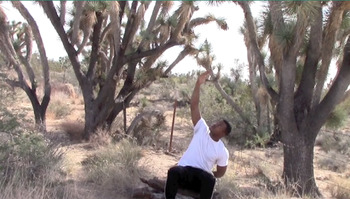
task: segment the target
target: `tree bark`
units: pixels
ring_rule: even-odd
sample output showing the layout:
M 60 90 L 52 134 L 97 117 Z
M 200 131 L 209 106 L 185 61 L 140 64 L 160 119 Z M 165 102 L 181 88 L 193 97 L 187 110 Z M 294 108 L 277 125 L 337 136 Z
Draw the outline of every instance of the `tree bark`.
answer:
M 314 145 L 313 141 L 302 139 L 300 139 L 305 132 L 294 132 L 294 139 L 290 139 L 288 142 L 284 143 L 284 163 L 283 176 L 286 186 L 291 190 L 298 196 L 301 197 L 305 194 L 315 196 L 322 196 L 318 189 L 315 181 L 314 172 L 313 162 L 314 154 Z

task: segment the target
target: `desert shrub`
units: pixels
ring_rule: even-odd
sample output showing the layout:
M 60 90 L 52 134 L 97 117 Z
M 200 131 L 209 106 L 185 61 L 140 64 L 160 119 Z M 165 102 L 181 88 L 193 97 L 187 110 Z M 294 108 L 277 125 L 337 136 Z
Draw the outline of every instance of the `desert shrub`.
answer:
M 48 112 L 52 112 L 55 117 L 55 118 L 60 119 L 70 114 L 71 110 L 71 109 L 67 103 L 66 99 L 67 100 L 68 99 L 67 95 L 61 92 L 58 92 L 51 96 L 51 100 L 49 105 L 48 108 Z
M 349 109 L 343 106 L 345 105 L 338 105 L 333 111 L 328 118 L 325 124 L 326 127 L 330 129 L 338 129 L 344 126 L 346 119 L 347 121 L 348 116 L 348 112 L 347 109 Z
M 336 172 L 341 172 L 345 171 L 347 164 L 347 162 L 343 160 L 345 160 L 345 159 L 344 155 L 343 155 L 331 150 L 331 151 L 328 152 L 327 155 L 321 157 L 318 161 L 318 163 L 321 168 L 330 170 Z
M 320 146 L 323 151 L 328 152 L 332 150 L 345 155 L 350 155 L 350 136 L 346 135 L 347 134 L 335 133 L 328 133 L 324 132 L 326 133 L 322 133 L 317 137 L 316 142 L 315 144 L 319 146 Z
M 41 134 L 33 132 L 24 132 L 20 134 L 14 134 L 10 140 L 0 145 L 0 199 L 34 199 L 69 198 L 73 195 L 72 194 L 61 189 L 60 180 L 62 176 L 62 172 L 61 168 L 63 163 L 62 158 L 63 153 L 55 146 L 46 141 Z M 57 197 L 61 195 L 66 197 Z
M 249 148 L 261 147 L 264 148 L 266 147 L 266 143 L 270 140 L 270 134 L 266 132 L 261 132 L 263 133 L 258 134 L 260 133 L 253 135 L 253 137 L 252 138 L 247 140 L 245 146 Z
M 15 131 L 16 128 L 20 126 L 20 124 L 18 121 L 17 117 L 5 107 L 1 106 L 0 107 L 0 131 L 3 132 L 10 132 Z
M 163 113 L 159 111 L 145 111 L 147 112 L 142 112 L 138 114 L 138 115 L 131 124 L 128 130 L 128 133 L 134 137 L 139 145 L 156 145 L 160 143 L 161 142 L 160 137 L 160 133 L 163 128 L 164 128 L 165 124 L 165 118 L 164 113 Z
M 140 104 L 141 108 L 140 106 L 141 110 L 142 110 L 146 107 L 150 105 L 150 101 L 145 97 L 142 97 L 140 100 Z
M 116 145 L 112 144 L 100 149 L 96 154 L 87 158 L 83 163 L 87 171 L 87 178 L 88 180 L 102 185 L 106 188 L 111 188 L 115 189 L 120 193 L 128 193 L 134 187 L 135 183 L 135 176 L 137 172 L 137 163 L 141 156 L 141 149 L 137 146 L 135 142 L 129 139 L 124 139 L 119 142 Z
M 349 112 L 350 114 L 350 98 L 347 96 L 341 103 L 336 106 L 336 107 L 327 119 L 325 126 L 326 127 L 333 130 L 338 129 L 344 126 L 348 117 Z
M 47 142 L 41 134 L 34 132 L 25 132 L 20 134 L 12 136 L 12 139 L 5 143 L 0 146 L 1 155 L 0 156 L 0 171 L 3 179 L 8 180 L 31 181 L 45 177 L 47 181 L 49 177 L 56 177 L 51 173 L 59 173 L 62 157 L 62 153 L 54 146 Z
M 71 111 L 69 107 L 64 103 L 59 101 L 57 101 L 51 104 L 50 105 L 48 109 L 50 112 L 54 113 L 55 118 L 59 119 L 63 118 L 68 115 L 69 115 L 70 111 Z
M 2 79 L 0 75 L 0 99 L 1 97 L 0 104 L 0 132 L 12 132 L 20 130 L 20 124 L 19 119 L 24 120 L 24 115 L 25 114 L 12 111 L 8 108 L 15 100 L 15 93 L 9 90 L 9 86 L 2 82 L 1 83 Z

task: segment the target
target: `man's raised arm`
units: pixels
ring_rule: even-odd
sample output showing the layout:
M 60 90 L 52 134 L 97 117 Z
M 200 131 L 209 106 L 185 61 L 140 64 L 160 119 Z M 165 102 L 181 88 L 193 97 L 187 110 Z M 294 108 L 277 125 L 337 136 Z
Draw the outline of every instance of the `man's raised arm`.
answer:
M 207 71 L 200 75 L 198 78 L 193 91 L 191 99 L 191 116 L 194 127 L 200 119 L 201 117 L 201 116 L 199 108 L 200 87 L 205 82 L 209 75 L 209 71 Z

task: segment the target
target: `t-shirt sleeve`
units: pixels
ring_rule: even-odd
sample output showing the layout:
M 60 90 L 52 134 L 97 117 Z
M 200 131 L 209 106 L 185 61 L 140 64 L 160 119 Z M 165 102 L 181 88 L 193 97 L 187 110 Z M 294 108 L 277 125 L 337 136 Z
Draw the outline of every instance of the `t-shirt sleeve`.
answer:
M 217 165 L 223 167 L 227 166 L 228 165 L 229 153 L 227 149 L 225 147 L 222 153 L 217 162 Z
M 209 127 L 207 125 L 203 118 L 201 118 L 196 124 L 194 127 L 194 134 L 198 133 L 199 132 L 207 132 Z

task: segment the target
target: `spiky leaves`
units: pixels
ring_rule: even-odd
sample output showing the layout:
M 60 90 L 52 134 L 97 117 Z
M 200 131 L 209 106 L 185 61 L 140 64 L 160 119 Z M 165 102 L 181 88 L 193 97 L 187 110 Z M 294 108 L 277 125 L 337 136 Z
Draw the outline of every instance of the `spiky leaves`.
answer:
M 174 15 L 172 16 L 178 18 L 177 23 L 175 28 L 171 35 L 172 38 L 176 39 L 180 39 L 183 44 L 184 40 L 184 39 L 182 35 L 181 34 L 185 27 L 185 26 L 189 19 L 191 19 L 192 15 L 196 8 L 194 2 L 192 1 L 183 1 L 178 9 L 176 10 Z

